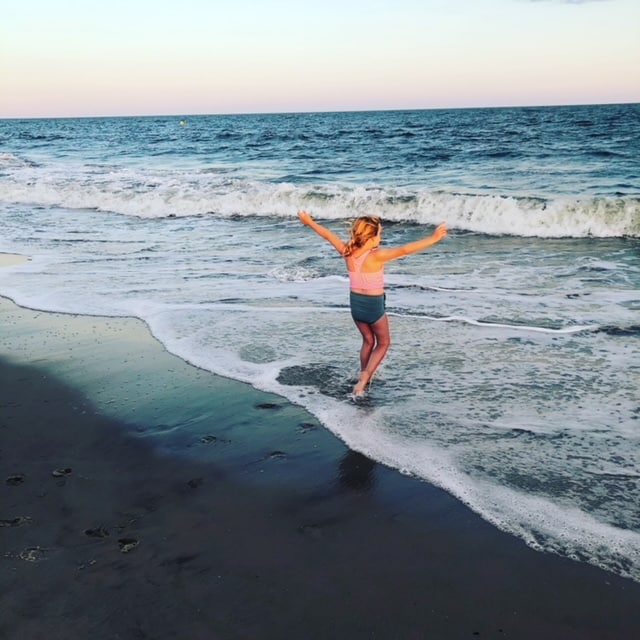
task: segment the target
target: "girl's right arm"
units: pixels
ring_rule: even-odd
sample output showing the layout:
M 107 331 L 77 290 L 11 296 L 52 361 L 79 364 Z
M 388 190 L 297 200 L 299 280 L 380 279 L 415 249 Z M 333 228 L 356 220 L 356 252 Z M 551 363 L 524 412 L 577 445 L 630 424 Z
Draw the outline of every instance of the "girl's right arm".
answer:
M 310 214 L 304 210 L 298 211 L 298 216 L 300 220 L 304 225 L 308 226 L 313 230 L 321 237 L 326 240 L 342 255 L 346 246 L 343 240 L 342 240 L 332 232 L 330 230 L 314 221 Z

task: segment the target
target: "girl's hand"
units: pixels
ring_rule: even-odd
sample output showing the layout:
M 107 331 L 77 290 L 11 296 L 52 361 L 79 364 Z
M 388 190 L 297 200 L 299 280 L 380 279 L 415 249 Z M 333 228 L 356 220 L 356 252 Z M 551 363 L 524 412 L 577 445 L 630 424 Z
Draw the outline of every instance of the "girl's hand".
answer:
M 436 242 L 440 241 L 442 239 L 447 236 L 448 232 L 447 226 L 446 222 L 442 222 L 435 230 L 432 235 Z
M 297 215 L 301 222 L 305 225 L 309 225 L 309 224 L 312 220 L 311 216 L 307 211 L 303 210 L 299 210 Z

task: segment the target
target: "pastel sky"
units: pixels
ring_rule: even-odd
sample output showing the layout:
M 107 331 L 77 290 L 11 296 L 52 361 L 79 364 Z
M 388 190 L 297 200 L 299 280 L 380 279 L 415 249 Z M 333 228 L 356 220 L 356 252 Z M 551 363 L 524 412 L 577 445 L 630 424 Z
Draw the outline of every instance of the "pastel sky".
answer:
M 640 0 L 316 0 L 22 0 L 4 3 L 0 25 L 0 117 L 22 117 L 270 112 L 640 102 Z

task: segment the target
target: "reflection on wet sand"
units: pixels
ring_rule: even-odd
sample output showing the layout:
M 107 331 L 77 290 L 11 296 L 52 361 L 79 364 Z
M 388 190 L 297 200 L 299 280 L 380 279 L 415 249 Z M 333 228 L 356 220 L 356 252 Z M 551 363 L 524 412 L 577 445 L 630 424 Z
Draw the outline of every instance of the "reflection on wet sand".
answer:
M 355 451 L 348 450 L 340 461 L 338 469 L 338 480 L 341 487 L 345 489 L 357 491 L 370 491 L 375 485 L 376 480 L 374 472 L 376 463 L 365 455 Z

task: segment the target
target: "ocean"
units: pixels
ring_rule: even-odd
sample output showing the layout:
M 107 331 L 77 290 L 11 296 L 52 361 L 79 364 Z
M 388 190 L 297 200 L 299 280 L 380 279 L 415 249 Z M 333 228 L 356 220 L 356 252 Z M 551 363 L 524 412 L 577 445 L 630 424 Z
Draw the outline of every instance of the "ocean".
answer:
M 380 462 L 444 488 L 487 520 L 539 550 L 568 556 L 640 582 L 640 104 L 598 106 L 163 117 L 0 120 L 0 251 L 29 255 L 29 262 L 0 269 L 0 294 L 27 308 L 78 314 L 140 317 L 169 351 L 198 367 L 284 397 L 308 410 L 350 447 Z M 363 403 L 347 398 L 358 371 L 359 335 L 349 316 L 346 267 L 335 251 L 296 219 L 301 207 L 339 234 L 346 234 L 350 217 L 377 214 L 384 220 L 383 245 L 405 243 L 431 233 L 439 221 L 448 221 L 450 236 L 427 251 L 387 264 L 387 304 L 393 344 Z M 187 426 L 167 444 L 178 455 L 189 455 Z

